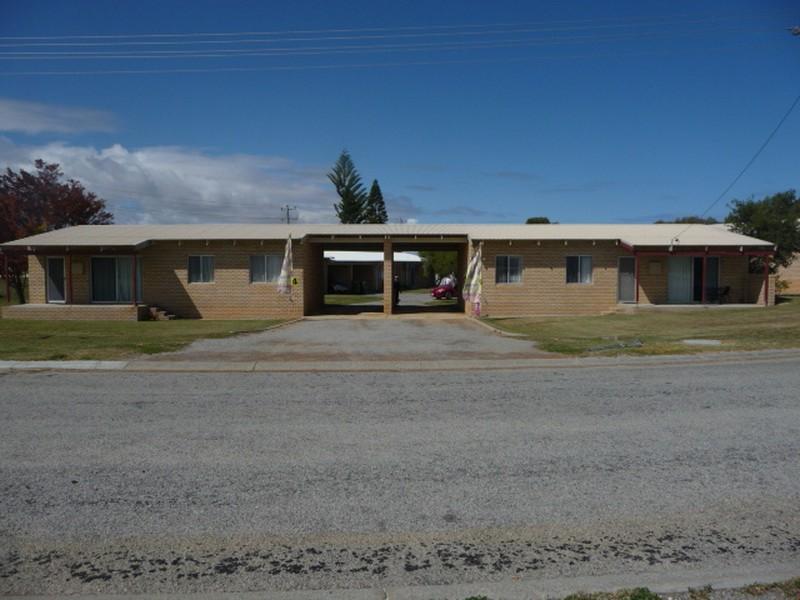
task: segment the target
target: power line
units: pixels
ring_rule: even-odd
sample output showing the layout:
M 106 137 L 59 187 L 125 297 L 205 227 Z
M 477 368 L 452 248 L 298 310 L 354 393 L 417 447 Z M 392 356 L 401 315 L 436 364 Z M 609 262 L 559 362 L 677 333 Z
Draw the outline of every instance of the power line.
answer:
M 791 114 L 800 101 L 800 95 L 798 95 L 773 129 L 751 158 L 716 199 L 708 207 L 699 217 L 705 217 L 727 194 L 754 163 L 774 137 Z M 690 224 L 672 239 L 679 241 L 680 236 L 688 230 L 693 224 Z
M 536 46 L 541 47 L 650 38 L 658 39 L 691 36 L 698 34 L 706 36 L 708 29 L 681 32 L 649 32 L 616 34 L 603 36 L 539 37 L 491 41 L 435 42 L 404 44 L 351 45 L 269 48 L 271 49 L 215 49 L 210 51 L 190 50 L 140 50 L 134 52 L 96 51 L 83 52 L 70 51 L 0 52 L 0 60 L 80 60 L 95 59 L 99 60 L 138 59 L 170 59 L 258 57 L 273 56 L 306 56 L 332 54 L 351 54 L 385 52 L 435 51 L 528 47 Z M 746 32 L 757 34 L 773 32 L 769 29 L 758 30 L 739 28 L 727 28 L 716 30 L 725 33 Z
M 500 58 L 438 59 L 407 61 L 297 65 L 284 65 L 216 67 L 187 67 L 165 68 L 61 70 L 15 71 L 0 72 L 0 76 L 71 76 L 94 75 L 140 75 L 165 74 L 238 73 L 329 70 L 383 68 L 419 66 L 498 64 L 537 61 L 578 59 L 589 58 L 616 58 L 650 56 L 672 56 L 676 53 L 672 49 L 653 52 L 597 52 L 562 55 L 547 55 L 504 57 Z M 740 42 L 735 44 L 700 48 L 697 51 L 710 52 L 740 51 L 742 46 Z
M 385 27 L 312 29 L 298 30 L 247 31 L 229 32 L 189 32 L 167 33 L 51 35 L 33 36 L 0 36 L 0 40 L 55 40 L 78 39 L 132 39 L 214 37 L 258 36 L 300 35 L 335 33 L 379 32 L 398 31 L 428 31 L 458 29 L 471 29 L 542 25 L 588 23 L 595 27 L 601 26 L 605 20 L 614 23 L 655 23 L 668 19 L 677 19 L 687 17 L 698 19 L 697 15 L 689 13 L 670 15 L 659 15 L 619 17 L 523 22 L 480 24 L 453 24 Z M 712 19 L 753 18 L 759 17 L 748 13 L 730 13 L 723 15 L 710 15 L 704 18 Z
M 576 25 L 565 27 L 531 27 L 524 24 L 504 25 L 486 25 L 486 30 L 475 29 L 476 26 L 459 30 L 461 25 L 447 31 L 425 31 L 382 33 L 358 33 L 350 35 L 331 35 L 319 37 L 280 37 L 272 39 L 169 39 L 161 41 L 151 39 L 127 41 L 120 39 L 101 42 L 26 42 L 0 43 L 0 47 L 82 47 L 147 46 L 217 44 L 271 44 L 285 42 L 330 41 L 344 41 L 399 38 L 483 36 L 517 33 L 552 33 L 591 30 L 655 26 L 659 27 L 704 24 L 710 22 L 721 22 L 735 17 L 716 16 L 681 20 L 665 21 L 622 22 L 605 24 L 592 22 L 585 25 Z M 254 33 L 233 33 L 231 34 L 197 34 L 198 37 L 211 36 L 257 36 L 262 34 Z M 0 41 L 12 39 L 0 37 Z
M 283 207 L 281 207 L 281 211 L 282 215 L 281 221 L 285 220 L 286 224 L 291 224 L 292 218 L 291 212 L 297 212 L 297 206 L 291 206 L 287 204 Z M 297 218 L 295 215 L 294 219 L 296 220 Z

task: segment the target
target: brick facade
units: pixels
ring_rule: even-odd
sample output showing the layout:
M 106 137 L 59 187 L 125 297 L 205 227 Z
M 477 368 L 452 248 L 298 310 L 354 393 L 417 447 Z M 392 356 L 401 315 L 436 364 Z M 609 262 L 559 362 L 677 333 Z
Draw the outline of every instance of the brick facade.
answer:
M 180 317 L 224 319 L 294 318 L 321 312 L 324 300 L 323 245 L 316 243 L 295 240 L 293 247 L 295 285 L 290 296 L 279 295 L 276 283 L 250 283 L 250 256 L 268 254 L 284 257 L 285 240 L 236 242 L 228 240 L 203 242 L 157 242 L 140 251 L 143 304 L 161 308 Z M 630 255 L 623 247 L 611 241 L 515 241 L 484 241 L 483 246 L 483 288 L 481 314 L 489 316 L 529 316 L 599 314 L 614 311 L 618 306 L 618 259 Z M 731 287 L 729 302 L 764 302 L 763 275 L 748 273 L 748 259 L 743 256 L 722 256 L 720 260 L 720 285 Z M 639 304 L 661 304 L 667 302 L 667 256 L 640 256 Z M 98 306 L 91 304 L 91 253 L 71 256 L 72 278 L 72 299 L 75 305 Z M 45 305 L 45 256 L 29 256 L 29 302 L 34 305 Z M 214 280 L 208 283 L 188 283 L 188 257 L 196 255 L 214 256 Z M 592 256 L 592 283 L 566 283 L 566 261 L 568 256 Z M 136 318 L 139 312 L 131 306 L 129 311 L 61 311 L 58 317 L 53 317 L 54 312 L 26 312 L 29 318 L 107 318 L 113 314 L 123 315 L 115 318 Z M 522 272 L 521 281 L 514 283 L 496 283 L 496 264 L 497 256 L 520 256 Z M 391 281 L 393 244 L 388 238 L 384 243 L 384 281 Z M 391 286 L 384 285 L 384 313 L 392 312 Z M 464 273 L 469 253 L 465 244 L 459 255 L 459 269 Z M 774 276 L 769 289 L 769 303 L 774 303 Z
M 144 306 L 134 306 L 129 304 L 117 305 L 74 304 L 25 304 L 1 307 L 2 318 L 25 320 L 121 320 L 135 321 L 146 318 L 148 309 Z
M 621 256 L 631 256 L 624 248 L 607 241 L 589 242 L 519 241 L 507 242 L 486 241 L 482 249 L 483 283 L 481 314 L 485 316 L 542 316 L 600 314 L 615 311 L 618 306 L 618 261 Z M 763 303 L 763 274 L 748 274 L 748 257 L 724 256 L 720 258 L 720 286 L 731 286 L 729 301 L 739 303 Z M 639 304 L 667 304 L 667 257 L 640 256 Z M 566 282 L 566 256 L 592 256 L 592 282 L 587 284 Z M 520 256 L 522 261 L 522 277 L 519 283 L 496 283 L 496 257 L 505 255 Z M 770 285 L 769 303 L 774 305 L 774 277 Z
M 800 294 L 800 255 L 795 255 L 794 261 L 791 263 L 789 267 L 780 271 L 779 276 L 782 280 L 788 283 L 788 287 L 785 293 L 790 294 Z
M 250 256 L 269 254 L 284 257 L 285 241 L 245 242 L 213 241 L 208 243 L 188 242 L 166 242 L 153 245 L 142 251 L 142 272 L 143 302 L 148 305 L 154 305 L 180 317 L 195 318 L 230 319 L 295 318 L 304 315 L 303 287 L 305 262 L 304 245 L 298 242 L 293 243 L 293 277 L 299 281 L 288 297 L 277 292 L 277 283 L 250 283 Z M 209 255 L 214 257 L 214 280 L 209 283 L 188 283 L 188 256 Z
M 486 241 L 483 246 L 483 288 L 481 314 L 489 316 L 514 316 L 518 315 L 535 316 L 574 314 L 597 314 L 614 310 L 617 305 L 617 262 L 619 257 L 628 254 L 612 242 L 566 242 L 544 241 L 540 243 L 530 241 L 492 242 Z M 566 256 L 592 256 L 592 283 L 566 283 Z M 521 281 L 517 283 L 496 283 L 496 257 L 505 255 L 521 257 L 522 267 Z

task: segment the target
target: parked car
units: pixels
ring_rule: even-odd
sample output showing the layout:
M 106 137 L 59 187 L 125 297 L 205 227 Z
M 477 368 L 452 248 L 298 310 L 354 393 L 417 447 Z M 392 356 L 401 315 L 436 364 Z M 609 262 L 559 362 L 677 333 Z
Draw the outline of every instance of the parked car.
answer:
M 439 281 L 437 286 L 432 289 L 431 294 L 435 299 L 450 299 L 456 296 L 456 285 L 453 279 L 446 277 Z

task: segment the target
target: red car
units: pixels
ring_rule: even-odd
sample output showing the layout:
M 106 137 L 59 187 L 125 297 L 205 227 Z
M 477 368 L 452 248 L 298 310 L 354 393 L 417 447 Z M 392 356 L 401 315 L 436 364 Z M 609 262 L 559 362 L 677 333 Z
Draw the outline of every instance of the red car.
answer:
M 443 279 L 437 286 L 432 289 L 431 294 L 435 299 L 450 299 L 456 296 L 456 287 L 453 281 L 448 279 Z

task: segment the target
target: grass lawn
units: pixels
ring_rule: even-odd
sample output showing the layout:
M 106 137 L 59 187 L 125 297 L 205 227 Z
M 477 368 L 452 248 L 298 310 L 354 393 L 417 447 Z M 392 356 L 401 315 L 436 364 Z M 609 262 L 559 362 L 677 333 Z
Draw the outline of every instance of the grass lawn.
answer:
M 84 359 L 116 359 L 130 357 L 139 354 L 151 354 L 177 350 L 198 339 L 227 337 L 239 333 L 260 331 L 279 322 L 274 320 L 232 321 L 191 320 L 154 321 L 34 321 L 0 319 L 0 360 L 61 360 Z
M 524 335 L 538 344 L 542 350 L 566 354 L 668 354 L 726 350 L 752 350 L 800 347 L 800 297 L 786 298 L 777 306 L 740 309 L 707 309 L 663 311 L 657 310 L 599 316 L 571 317 L 486 319 L 487 322 L 503 330 Z M 721 340 L 722 346 L 687 346 L 681 339 L 699 339 Z M 636 341 L 643 343 L 640 347 L 607 348 L 617 343 L 626 344 Z
M 383 295 L 351 294 L 326 294 L 324 298 L 324 303 L 327 305 L 348 305 L 368 303 L 382 303 L 383 299 Z
M 426 306 L 454 306 L 458 303 L 458 299 L 452 298 L 450 299 L 444 299 L 438 300 L 434 299 L 425 303 Z

